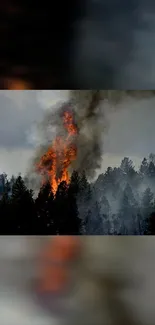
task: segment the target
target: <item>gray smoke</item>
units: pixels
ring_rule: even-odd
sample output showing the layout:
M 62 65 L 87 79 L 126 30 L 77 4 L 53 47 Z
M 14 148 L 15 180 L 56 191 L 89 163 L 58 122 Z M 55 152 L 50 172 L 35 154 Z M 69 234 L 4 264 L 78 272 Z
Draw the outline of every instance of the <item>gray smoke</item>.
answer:
M 88 177 L 94 177 L 96 169 L 101 167 L 102 154 L 103 146 L 103 134 L 105 130 L 106 125 L 105 124 L 104 111 L 100 104 L 101 100 L 101 91 L 71 91 L 71 102 L 73 103 L 74 111 L 75 116 L 79 134 L 77 138 L 77 158 L 73 164 L 73 168 L 79 171 L 85 171 Z
M 85 10 L 85 14 L 79 20 L 75 26 L 76 41 L 74 41 L 74 52 L 72 49 L 71 58 L 72 58 L 71 67 L 74 72 L 75 78 L 74 88 L 93 89 L 97 87 L 108 89 L 150 89 L 154 88 L 155 80 L 155 75 L 154 71 L 155 63 L 155 45 L 154 41 L 155 29 L 155 10 L 154 1 L 132 0 L 128 1 L 118 0 L 87 0 L 84 2 Z
M 63 110 L 72 110 L 74 119 L 78 129 L 78 135 L 71 140 L 75 143 L 77 148 L 77 159 L 70 164 L 70 172 L 77 170 L 80 172 L 85 171 L 88 179 L 94 178 L 97 170 L 101 168 L 103 154 L 104 152 L 104 136 L 107 131 L 109 121 L 107 118 L 110 109 L 123 109 L 122 105 L 120 105 L 120 102 L 126 102 L 129 97 L 137 100 L 140 98 L 145 98 L 154 96 L 154 91 L 130 91 L 98 90 L 72 90 L 70 93 L 69 100 L 53 107 L 46 112 L 44 119 L 38 127 L 38 144 L 29 174 L 34 178 L 38 189 L 38 184 L 40 184 L 40 180 L 39 175 L 36 179 L 36 173 L 35 168 L 36 164 L 52 144 L 53 141 L 58 134 L 65 138 L 65 132 L 62 117 Z
M 35 173 L 35 167 L 37 162 L 39 162 L 41 157 L 48 149 L 57 135 L 62 135 L 60 136 L 65 137 L 65 130 L 63 124 L 62 115 L 63 111 L 67 110 L 71 110 L 73 113 L 73 118 L 78 130 L 78 134 L 71 141 L 77 146 L 77 159 L 71 164 L 70 169 L 70 173 L 75 169 L 79 171 L 85 171 L 88 177 L 94 177 L 96 169 L 101 167 L 103 140 L 103 134 L 105 130 L 104 119 L 104 110 L 100 107 L 101 95 L 101 91 L 95 90 L 97 91 L 70 91 L 70 98 L 68 102 L 64 103 L 59 106 L 57 105 L 47 112 L 44 119 L 38 128 L 40 136 L 41 142 L 36 151 L 33 162 L 33 168 L 32 169 Z

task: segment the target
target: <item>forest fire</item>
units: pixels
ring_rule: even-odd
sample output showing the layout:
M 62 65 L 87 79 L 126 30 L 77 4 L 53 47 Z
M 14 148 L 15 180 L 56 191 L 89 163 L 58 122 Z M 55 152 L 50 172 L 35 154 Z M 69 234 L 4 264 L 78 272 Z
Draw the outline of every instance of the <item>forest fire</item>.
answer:
M 76 159 L 77 153 L 77 148 L 74 140 L 78 132 L 77 127 L 73 120 L 73 113 L 70 111 L 64 111 L 63 114 L 63 126 L 66 132 L 65 136 L 57 136 L 45 154 L 41 157 L 40 161 L 37 165 L 37 171 L 42 175 L 44 184 L 48 178 L 50 182 L 53 194 L 55 194 L 60 183 L 64 180 L 68 185 L 70 180 L 69 173 L 68 169 L 72 161 Z

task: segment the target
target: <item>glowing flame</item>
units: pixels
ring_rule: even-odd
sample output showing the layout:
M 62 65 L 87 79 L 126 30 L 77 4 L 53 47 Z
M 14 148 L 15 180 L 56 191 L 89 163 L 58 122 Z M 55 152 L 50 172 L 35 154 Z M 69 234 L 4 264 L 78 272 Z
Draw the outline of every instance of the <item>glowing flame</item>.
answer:
M 77 134 L 77 128 L 73 120 L 73 116 L 71 112 L 65 111 L 63 114 L 63 125 L 67 133 L 66 137 L 61 136 L 57 136 L 53 142 L 51 147 L 48 150 L 41 158 L 40 162 L 37 165 L 37 169 L 43 177 L 43 181 L 44 183 L 47 177 L 50 181 L 52 191 L 55 195 L 59 184 L 64 180 L 68 185 L 70 180 L 68 169 L 72 161 L 76 159 L 77 149 L 75 144 L 74 139 Z
M 4 89 L 13 90 L 25 90 L 32 89 L 31 84 L 21 79 L 16 79 L 8 78 L 4 80 Z

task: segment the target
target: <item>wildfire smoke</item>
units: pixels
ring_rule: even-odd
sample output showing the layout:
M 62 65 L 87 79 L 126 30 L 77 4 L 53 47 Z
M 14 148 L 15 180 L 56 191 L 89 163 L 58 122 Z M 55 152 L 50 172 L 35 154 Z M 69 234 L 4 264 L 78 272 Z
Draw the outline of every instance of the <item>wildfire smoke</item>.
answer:
M 101 168 L 103 149 L 103 144 L 105 128 L 107 127 L 107 120 L 106 122 L 103 106 L 99 104 L 104 101 L 105 97 L 102 93 L 102 90 L 71 90 L 69 94 L 69 100 L 61 105 L 57 105 L 46 112 L 44 119 L 38 128 L 39 132 L 39 146 L 38 146 L 32 163 L 32 167 L 29 174 L 36 179 L 36 185 L 34 189 L 36 191 L 40 182 L 40 177 L 43 182 L 50 181 L 53 193 L 55 193 L 59 184 L 64 180 L 68 184 L 73 170 L 76 170 L 80 173 L 85 171 L 87 177 L 90 179 L 94 178 L 97 169 Z
M 37 165 L 37 170 L 43 177 L 43 181 L 44 183 L 48 177 L 51 185 L 52 192 L 55 194 L 57 190 L 59 184 L 64 180 L 68 184 L 70 179 L 69 174 L 68 168 L 73 160 L 75 160 L 77 155 L 77 148 L 75 143 L 75 139 L 78 133 L 77 127 L 73 120 L 73 113 L 70 111 L 63 111 L 63 126 L 65 130 L 65 136 L 56 136 L 52 144 L 48 149 L 46 153 L 41 157 L 40 161 Z

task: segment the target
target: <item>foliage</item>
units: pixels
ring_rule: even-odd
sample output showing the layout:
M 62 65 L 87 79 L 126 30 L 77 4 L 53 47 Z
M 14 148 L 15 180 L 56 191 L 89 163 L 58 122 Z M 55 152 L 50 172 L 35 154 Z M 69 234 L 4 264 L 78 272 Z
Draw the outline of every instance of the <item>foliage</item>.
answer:
M 155 155 L 151 153 L 148 159 L 144 158 L 142 161 L 138 171 L 135 170 L 133 163 L 128 157 L 124 157 L 119 168 L 114 168 L 108 167 L 104 174 L 99 175 L 98 179 L 93 183 L 88 182 L 85 172 L 79 173 L 73 170 L 69 186 L 63 181 L 59 186 L 55 196 L 51 191 L 51 187 L 48 182 L 41 187 L 37 197 L 38 198 L 34 198 L 32 190 L 28 189 L 22 176 L 13 177 L 9 180 L 6 174 L 0 175 L 0 234 L 33 235 L 78 235 L 82 234 L 103 235 L 155 235 Z

